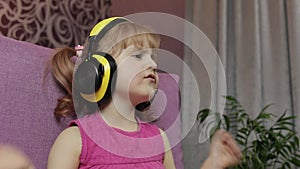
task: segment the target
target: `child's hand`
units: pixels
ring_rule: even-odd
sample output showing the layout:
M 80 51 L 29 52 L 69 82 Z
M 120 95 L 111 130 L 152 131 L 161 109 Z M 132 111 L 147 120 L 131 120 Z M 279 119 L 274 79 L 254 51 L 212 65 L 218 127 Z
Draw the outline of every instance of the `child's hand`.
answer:
M 222 169 L 238 164 L 242 158 L 242 155 L 240 150 L 235 141 L 229 133 L 224 130 L 218 130 L 220 131 L 216 131 L 214 135 L 211 143 L 209 156 L 207 160 L 210 164 L 210 168 L 215 169 Z
M 33 165 L 23 152 L 14 147 L 6 145 L 1 145 L 0 143 L 0 169 L 34 169 Z

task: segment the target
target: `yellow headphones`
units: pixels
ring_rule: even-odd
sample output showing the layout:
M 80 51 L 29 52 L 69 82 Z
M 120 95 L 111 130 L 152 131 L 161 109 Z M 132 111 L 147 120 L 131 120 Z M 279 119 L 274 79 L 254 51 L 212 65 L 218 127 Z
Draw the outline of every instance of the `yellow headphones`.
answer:
M 118 24 L 125 22 L 129 22 L 129 20 L 125 18 L 121 17 L 114 17 L 105 19 L 95 25 L 91 31 L 89 37 L 89 46 L 86 60 L 81 63 L 78 67 L 74 77 L 74 83 L 77 90 L 79 90 L 81 96 L 86 100 L 90 102 L 103 102 L 111 97 L 111 93 L 114 88 L 114 84 L 113 79 L 114 73 L 116 73 L 117 66 L 113 57 L 107 53 L 104 52 L 94 51 L 95 46 L 103 37 L 109 30 Z

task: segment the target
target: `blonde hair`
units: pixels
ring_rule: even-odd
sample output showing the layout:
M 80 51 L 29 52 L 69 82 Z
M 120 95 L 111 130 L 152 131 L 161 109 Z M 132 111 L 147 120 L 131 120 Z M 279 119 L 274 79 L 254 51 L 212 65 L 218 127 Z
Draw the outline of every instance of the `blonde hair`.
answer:
M 114 57 L 114 58 L 118 57 L 122 50 L 127 48 L 128 46 L 133 45 L 138 48 L 142 49 L 143 48 L 158 48 L 160 44 L 160 39 L 159 35 L 153 32 L 145 27 L 135 24 L 131 22 L 124 22 L 126 23 L 121 23 L 117 25 L 112 28 L 98 41 L 97 45 L 93 45 L 92 52 L 99 52 L 99 51 L 107 53 Z M 89 48 L 84 48 L 83 53 L 83 58 L 80 60 L 84 60 L 87 55 L 88 51 Z M 89 46 L 88 40 L 84 46 Z
M 90 103 L 81 98 L 80 94 L 76 92 L 77 90 L 72 91 L 72 86 L 74 67 L 74 62 L 72 62 L 70 58 L 76 54 L 75 49 L 67 47 L 58 49 L 53 56 L 49 63 L 49 67 L 53 74 L 55 78 L 62 88 L 66 91 L 66 95 L 58 99 L 57 105 L 54 111 L 55 117 L 59 120 L 63 117 L 72 116 L 76 116 L 73 101 L 74 97 L 76 97 L 76 111 L 84 111 L 87 113 L 93 113 L 97 107 L 94 106 Z M 125 22 L 117 25 L 112 28 L 96 43 L 95 42 L 91 52 L 105 52 L 109 54 L 115 58 L 118 57 L 121 52 L 129 46 L 133 45 L 138 48 L 158 48 L 160 44 L 160 39 L 159 35 L 154 33 L 145 27 L 129 22 Z M 88 48 L 89 42 L 87 41 L 84 46 L 83 54 L 80 60 L 84 60 L 87 55 L 89 47 Z

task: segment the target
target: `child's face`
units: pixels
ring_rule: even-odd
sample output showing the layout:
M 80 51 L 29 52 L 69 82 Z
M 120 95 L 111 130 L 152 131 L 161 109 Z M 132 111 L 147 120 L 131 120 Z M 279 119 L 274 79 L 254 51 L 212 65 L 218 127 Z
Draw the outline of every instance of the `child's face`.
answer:
M 133 106 L 135 106 L 140 103 L 147 101 L 151 98 L 157 88 L 158 82 L 158 76 L 156 71 L 157 67 L 156 58 L 156 54 L 153 53 L 153 49 L 139 49 L 132 45 L 122 51 L 120 55 L 116 58 L 117 66 L 117 80 L 116 85 L 115 92 L 123 97 L 129 98 Z

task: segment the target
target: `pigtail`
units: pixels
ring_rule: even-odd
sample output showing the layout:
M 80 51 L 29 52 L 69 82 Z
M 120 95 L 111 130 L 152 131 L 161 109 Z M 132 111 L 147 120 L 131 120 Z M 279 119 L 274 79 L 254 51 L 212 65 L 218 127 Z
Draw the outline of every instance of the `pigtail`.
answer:
M 74 107 L 72 95 L 72 86 L 74 67 L 74 62 L 71 58 L 76 55 L 76 50 L 72 48 L 66 47 L 65 48 L 61 48 L 57 50 L 57 51 L 53 56 L 49 63 L 50 68 L 53 75 L 56 80 L 61 87 L 66 91 L 66 95 L 58 99 L 57 105 L 54 111 L 54 114 L 57 120 L 59 120 L 63 117 L 71 116 L 75 116 L 75 112 Z

